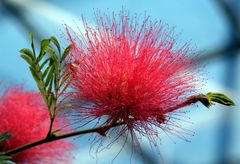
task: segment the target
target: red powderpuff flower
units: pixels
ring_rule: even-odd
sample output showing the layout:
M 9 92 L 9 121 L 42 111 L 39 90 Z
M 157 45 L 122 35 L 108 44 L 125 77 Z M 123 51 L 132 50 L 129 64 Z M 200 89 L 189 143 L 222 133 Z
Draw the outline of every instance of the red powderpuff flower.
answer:
M 13 136 L 0 145 L 0 151 L 4 151 L 24 145 L 45 138 L 48 131 L 49 125 L 49 116 L 48 111 L 42 100 L 40 95 L 34 91 L 24 91 L 19 87 L 13 87 L 4 92 L 0 100 L 0 134 L 1 134 L 7 131 L 11 133 Z M 57 163 L 64 163 L 62 164 L 70 163 L 71 159 L 71 156 L 69 152 L 72 147 L 72 144 L 64 140 L 57 141 L 37 146 L 18 153 L 13 156 L 13 161 L 19 163 L 48 164 Z M 67 121 L 63 120 L 58 120 L 56 123 L 56 127 L 60 124 Z
M 80 102 L 76 110 L 78 119 L 84 125 L 94 120 L 106 119 L 105 124 L 113 124 L 121 122 L 123 125 L 111 129 L 107 129 L 100 133 L 106 133 L 117 132 L 117 137 L 113 140 L 124 134 L 130 135 L 136 145 L 139 141 L 135 140 L 138 134 L 146 136 L 151 142 L 155 142 L 159 132 L 159 128 L 166 132 L 174 134 L 186 139 L 180 130 L 184 130 L 176 121 L 179 114 L 174 111 L 186 105 L 184 103 L 190 95 L 197 92 L 197 85 L 200 79 L 196 75 L 190 68 L 196 65 L 192 60 L 193 54 L 188 44 L 181 46 L 177 45 L 173 30 L 161 22 L 151 20 L 150 16 L 145 16 L 142 23 L 139 24 L 137 15 L 131 16 L 122 10 L 119 15 L 113 13 L 111 16 L 100 12 L 95 12 L 95 20 L 96 26 L 92 26 L 83 18 L 85 33 L 75 33 L 70 27 L 66 27 L 68 37 L 73 47 L 68 68 L 70 74 L 72 78 L 71 87 L 76 91 L 72 94 L 74 99 L 85 100 Z M 101 120 L 96 123 L 100 124 Z

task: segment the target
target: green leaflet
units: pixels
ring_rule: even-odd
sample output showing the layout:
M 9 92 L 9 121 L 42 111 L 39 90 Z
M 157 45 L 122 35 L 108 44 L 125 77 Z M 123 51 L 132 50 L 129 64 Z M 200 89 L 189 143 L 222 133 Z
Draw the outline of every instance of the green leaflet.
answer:
M 61 54 L 61 50 L 60 45 L 57 39 L 53 36 L 51 37 L 50 38 L 50 39 L 54 44 L 57 48 L 59 54 Z
M 60 60 L 61 63 L 64 61 L 72 49 L 72 45 L 69 45 L 65 50 Z
M 10 160 L 12 159 L 11 156 L 5 155 L 5 153 L 4 152 L 0 152 L 0 164 L 13 164 L 12 160 L 11 162 Z
M 11 162 L 8 160 L 11 160 L 11 156 L 5 155 L 5 153 L 4 152 L 0 152 L 0 164 L 6 164 Z M 0 137 L 0 143 L 1 143 L 10 138 L 11 137 L 13 136 L 8 132 L 5 132 L 1 134 Z
M 11 137 L 13 136 L 8 132 L 5 132 L 1 134 L 0 137 L 0 143 L 10 138 Z
M 0 152 L 0 164 L 7 163 L 7 160 L 11 160 L 11 156 L 5 155 L 5 153 L 4 152 Z

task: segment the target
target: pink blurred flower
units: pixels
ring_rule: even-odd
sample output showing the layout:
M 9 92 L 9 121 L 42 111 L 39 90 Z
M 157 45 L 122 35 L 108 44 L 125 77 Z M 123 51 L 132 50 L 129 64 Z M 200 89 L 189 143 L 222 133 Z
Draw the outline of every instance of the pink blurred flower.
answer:
M 33 91 L 24 91 L 19 87 L 12 87 L 3 93 L 0 99 L 0 134 L 7 131 L 11 133 L 13 136 L 0 145 L 0 151 L 4 151 L 24 145 L 44 138 L 47 134 L 49 126 L 49 116 L 48 111 L 42 100 L 41 96 L 37 92 Z M 58 141 L 49 143 L 37 146 L 24 151 L 18 153 L 13 156 L 13 161 L 19 163 L 46 164 L 59 163 L 64 163 L 62 164 L 70 163 L 72 157 L 69 151 L 70 151 L 73 145 L 71 143 L 64 140 L 60 140 Z M 60 123 L 67 122 L 64 120 L 58 120 L 55 127 L 58 127 Z
M 176 36 L 171 28 L 161 22 L 151 20 L 150 16 L 145 16 L 140 25 L 138 19 L 142 18 L 136 15 L 131 16 L 123 10 L 119 15 L 113 14 L 110 16 L 97 11 L 95 14 L 95 20 L 96 26 L 92 26 L 83 18 L 85 33 L 75 33 L 70 27 L 66 27 L 68 38 L 73 46 L 70 61 L 68 66 L 72 79 L 71 87 L 75 90 L 73 93 L 73 99 L 85 100 L 80 102 L 76 110 L 78 119 L 84 125 L 94 120 L 106 119 L 105 124 L 120 122 L 125 123 L 118 128 L 106 129 L 106 133 L 117 133 L 115 140 L 120 136 L 130 134 L 135 144 L 139 144 L 136 138 L 136 133 L 148 137 L 150 142 L 155 142 L 159 132 L 158 128 L 168 133 L 174 134 L 186 140 L 184 134 L 178 131 L 184 130 L 177 122 L 179 114 L 175 112 L 186 99 L 191 95 L 198 92 L 197 88 L 200 81 L 193 70 L 189 70 L 196 65 L 192 59 L 194 55 L 190 49 L 188 44 L 181 46 L 176 43 Z M 97 121 L 98 126 L 101 121 Z

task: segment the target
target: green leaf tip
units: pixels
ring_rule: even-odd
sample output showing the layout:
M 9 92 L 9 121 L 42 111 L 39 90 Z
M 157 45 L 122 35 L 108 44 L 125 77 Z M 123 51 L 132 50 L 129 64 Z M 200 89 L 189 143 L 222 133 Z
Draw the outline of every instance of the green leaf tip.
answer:
M 233 106 L 235 105 L 234 101 L 230 99 L 230 98 L 225 95 L 221 93 L 219 93 L 209 92 L 208 94 L 207 92 L 207 97 L 213 102 L 214 102 L 227 106 Z
M 206 94 L 195 95 L 197 96 L 192 96 L 188 99 L 187 103 L 195 103 L 199 101 L 200 102 L 205 106 L 208 108 L 209 108 L 216 103 L 217 103 L 227 106 L 233 106 L 235 105 L 234 101 L 230 99 L 230 98 L 225 95 L 221 93 L 218 93 L 210 92 L 205 95 Z
M 30 41 L 33 41 L 33 35 L 30 31 L 29 36 Z

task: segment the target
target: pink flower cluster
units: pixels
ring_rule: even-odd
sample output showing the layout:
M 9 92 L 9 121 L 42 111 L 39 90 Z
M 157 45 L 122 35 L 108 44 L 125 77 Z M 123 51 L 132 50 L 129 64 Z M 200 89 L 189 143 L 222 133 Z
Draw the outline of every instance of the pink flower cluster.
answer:
M 106 129 L 109 133 L 118 131 L 117 138 L 125 134 L 129 135 L 133 138 L 136 138 L 136 133 L 147 136 L 150 141 L 154 141 L 158 133 L 157 127 L 165 131 L 181 136 L 175 128 L 181 128 L 176 124 L 174 118 L 170 116 L 174 111 L 178 110 L 182 103 L 191 95 L 196 92 L 197 84 L 199 80 L 194 72 L 190 68 L 196 65 L 192 60 L 193 54 L 189 48 L 188 44 L 181 46 L 177 45 L 173 31 L 161 22 L 152 20 L 147 15 L 143 20 L 142 24 L 139 24 L 138 16 L 133 17 L 123 11 L 118 15 L 114 14 L 110 15 L 102 14 L 99 12 L 95 12 L 95 22 L 96 26 L 92 26 L 83 18 L 85 32 L 76 33 L 70 27 L 66 27 L 68 38 L 73 47 L 68 67 L 72 80 L 71 87 L 74 89 L 73 98 L 80 100 L 76 108 L 77 116 L 84 126 L 90 122 L 104 119 L 106 125 L 122 122 L 121 128 L 116 128 L 112 130 Z M 97 121 L 97 125 L 103 122 Z M 132 142 L 138 142 L 136 139 Z
M 49 115 L 46 106 L 43 102 L 41 96 L 37 92 L 33 91 L 24 91 L 19 87 L 13 87 L 6 90 L 0 98 L 0 134 L 1 134 L 7 131 L 14 135 L 9 139 L 3 142 L 0 146 L 0 151 L 6 151 L 29 143 L 45 138 L 47 134 L 49 127 Z M 65 164 L 70 163 L 72 157 L 70 151 L 73 146 L 71 143 L 64 140 L 61 140 L 37 146 L 13 155 L 13 161 L 17 163 L 26 163 L 39 164 L 37 163 L 45 164 L 60 163 Z M 67 122 L 60 120 L 56 122 L 56 127 L 62 122 Z

